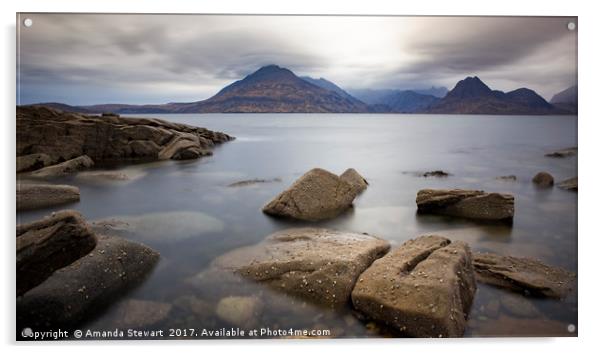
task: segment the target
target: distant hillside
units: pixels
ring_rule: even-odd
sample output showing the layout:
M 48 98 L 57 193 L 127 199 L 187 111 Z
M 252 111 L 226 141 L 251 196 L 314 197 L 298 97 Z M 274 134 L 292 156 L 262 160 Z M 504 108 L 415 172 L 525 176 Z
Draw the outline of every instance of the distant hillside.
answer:
M 79 113 L 89 114 L 94 113 L 99 113 L 92 110 L 90 110 L 84 107 L 72 106 L 63 103 L 51 102 L 45 102 L 47 103 L 43 103 L 33 104 L 29 106 L 42 106 L 51 108 L 66 112 Z
M 380 104 L 388 96 L 400 90 L 388 89 L 353 89 L 348 91 L 349 93 L 363 102 L 371 105 Z
M 529 115 L 552 114 L 565 113 L 561 110 L 556 108 L 532 90 L 526 88 L 522 88 L 506 93 L 491 89 L 477 77 L 468 77 L 458 82 L 454 88 L 442 99 L 424 112 L 427 113 L 456 114 L 501 114 L 518 115 L 522 114 Z
M 432 86 L 431 88 L 427 89 L 414 89 L 410 90 L 413 91 L 419 94 L 428 95 L 434 96 L 438 98 L 442 98 L 450 91 L 445 87 L 438 87 Z
M 359 103 L 360 104 L 365 104 L 360 100 L 351 95 L 341 88 L 332 82 L 323 78 L 316 79 L 308 76 L 304 76 L 300 78 L 310 83 L 322 88 L 333 91 L 340 95 L 340 96 Z
M 384 105 L 390 108 L 390 112 L 399 113 L 415 113 L 424 111 L 440 100 L 436 96 L 420 94 L 409 90 L 407 91 L 396 91 L 386 96 L 381 100 L 380 104 Z
M 428 108 L 440 99 L 432 95 L 421 94 L 411 90 L 356 90 L 355 93 L 361 100 L 371 105 L 370 107 L 372 112 L 397 113 L 414 113 L 423 111 Z
M 568 88 L 554 95 L 550 101 L 554 106 L 564 109 L 574 114 L 576 114 L 578 110 L 578 89 L 576 85 Z

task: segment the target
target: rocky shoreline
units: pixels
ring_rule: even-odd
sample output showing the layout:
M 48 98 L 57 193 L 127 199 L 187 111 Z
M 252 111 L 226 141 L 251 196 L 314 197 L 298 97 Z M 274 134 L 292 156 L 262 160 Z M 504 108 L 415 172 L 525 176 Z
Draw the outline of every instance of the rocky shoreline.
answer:
M 79 192 L 75 186 L 58 186 L 47 183 L 54 178 L 75 174 L 91 169 L 98 162 L 112 161 L 133 162 L 137 161 L 178 160 L 196 159 L 213 154 L 212 150 L 215 146 L 234 139 L 231 135 L 202 128 L 155 119 L 139 118 L 124 118 L 114 114 L 92 115 L 65 112 L 44 106 L 17 106 L 17 172 L 22 177 L 39 181 L 36 186 L 17 182 L 17 210 L 30 210 L 79 201 Z
M 217 145 L 235 139 L 226 134 L 192 126 L 173 123 L 157 119 L 123 118 L 115 114 L 91 115 L 64 112 L 43 106 L 17 107 L 17 186 L 16 193 L 17 211 L 33 210 L 78 202 L 80 198 L 79 187 L 53 184 L 52 180 L 58 177 L 81 174 L 82 178 L 106 178 L 126 181 L 130 176 L 89 170 L 98 162 L 117 161 L 122 162 L 195 159 L 212 154 L 211 150 Z M 70 328 L 98 313 L 145 279 L 159 260 L 159 253 L 145 245 L 114 236 L 98 233 L 98 228 L 92 228 L 77 211 L 62 210 L 37 221 L 17 226 L 17 324 L 35 329 Z

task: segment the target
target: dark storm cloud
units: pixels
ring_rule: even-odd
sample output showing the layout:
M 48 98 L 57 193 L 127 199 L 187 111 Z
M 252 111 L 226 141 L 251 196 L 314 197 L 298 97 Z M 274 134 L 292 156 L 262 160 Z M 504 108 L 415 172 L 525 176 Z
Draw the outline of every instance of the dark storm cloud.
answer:
M 232 81 L 240 79 L 263 65 L 276 64 L 286 67 L 301 75 L 324 76 L 347 88 L 371 87 L 376 88 L 418 88 L 434 85 L 450 86 L 467 75 L 479 75 L 494 88 L 512 88 L 527 86 L 541 91 L 546 97 L 574 83 L 576 74 L 575 47 L 576 33 L 566 31 L 566 18 L 367 18 L 204 16 L 151 15 L 83 15 L 31 14 L 35 26 L 28 29 L 20 27 L 20 98 L 24 103 L 57 100 L 78 104 L 106 102 L 155 103 L 170 101 L 189 101 L 207 98 Z
M 436 26 L 423 26 L 420 31 L 424 33 L 418 40 L 410 45 L 408 49 L 420 56 L 422 60 L 413 67 L 421 71 L 439 67 L 443 67 L 455 71 L 469 71 L 485 69 L 515 62 L 527 56 L 551 41 L 558 41 L 573 34 L 566 28 L 567 19 L 539 18 L 466 18 L 459 24 L 457 20 L 447 19 L 439 19 Z
M 324 61 L 318 55 L 298 50 L 294 44 L 281 37 L 269 33 L 247 32 L 237 26 L 228 26 L 226 18 L 202 16 L 62 15 L 32 15 L 34 27 L 22 30 L 20 55 L 21 61 L 20 74 L 23 100 L 43 100 L 28 96 L 27 88 L 36 85 L 64 87 L 86 84 L 85 89 L 93 89 L 156 85 L 160 100 L 178 99 L 169 90 L 187 85 L 196 85 L 198 89 L 189 99 L 202 99 L 216 92 L 228 81 L 237 80 L 264 65 L 276 63 L 300 71 L 319 68 Z
M 574 84 L 576 79 L 576 33 L 567 30 L 567 24 L 572 18 L 495 18 L 464 18 L 460 21 L 456 18 L 437 18 L 420 26 L 417 30 L 415 39 L 404 45 L 404 49 L 414 54 L 415 59 L 402 65 L 381 82 L 386 85 L 393 86 L 402 82 L 409 87 L 430 82 L 451 85 L 467 75 L 480 75 L 496 81 L 515 82 L 516 88 L 524 86 L 553 87 L 554 89 Z

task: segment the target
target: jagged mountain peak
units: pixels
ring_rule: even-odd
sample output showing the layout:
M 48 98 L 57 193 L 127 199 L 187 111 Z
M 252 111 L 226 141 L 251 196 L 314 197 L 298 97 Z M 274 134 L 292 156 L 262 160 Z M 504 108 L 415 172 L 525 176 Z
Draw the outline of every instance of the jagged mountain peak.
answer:
M 471 76 L 459 81 L 453 89 L 448 93 L 446 97 L 455 98 L 467 98 L 484 96 L 491 95 L 492 91 L 478 76 L 469 77 Z

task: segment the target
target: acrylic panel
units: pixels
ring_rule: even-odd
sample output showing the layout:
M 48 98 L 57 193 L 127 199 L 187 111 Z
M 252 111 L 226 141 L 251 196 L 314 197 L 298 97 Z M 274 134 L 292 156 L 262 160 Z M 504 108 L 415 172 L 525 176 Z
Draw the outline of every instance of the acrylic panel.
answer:
M 577 336 L 577 104 L 577 17 L 456 17 L 40 13 L 18 13 L 17 17 L 16 200 L 16 302 L 17 340 L 222 339 L 278 338 L 535 337 Z

